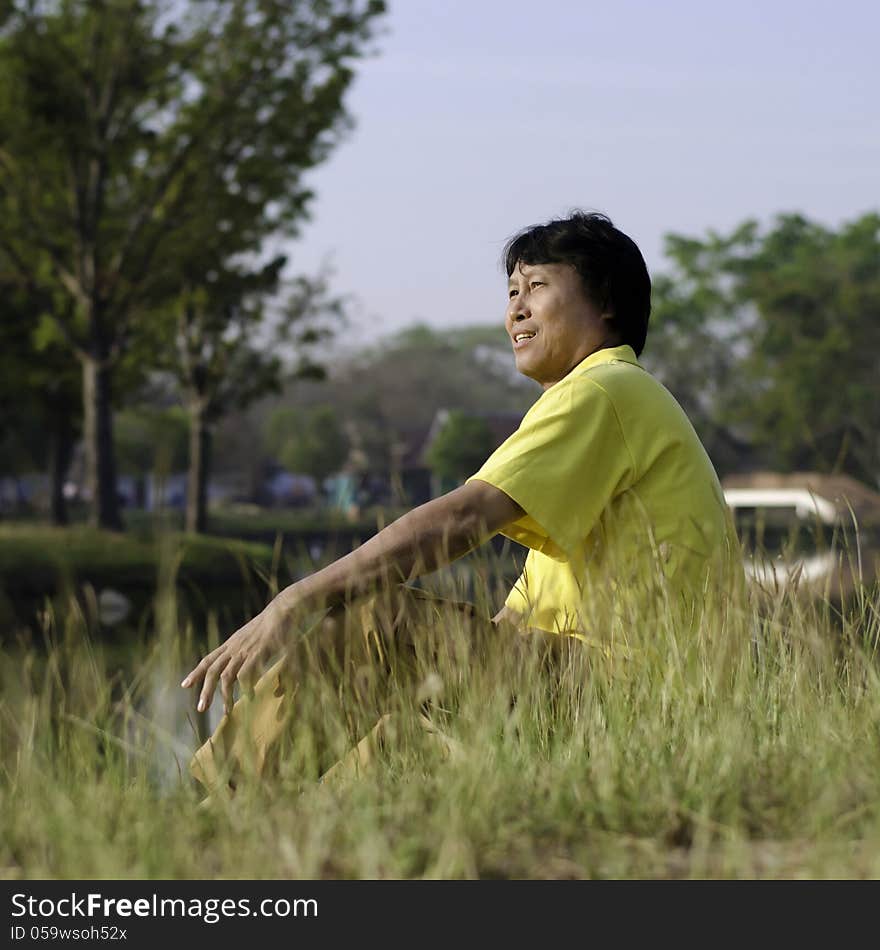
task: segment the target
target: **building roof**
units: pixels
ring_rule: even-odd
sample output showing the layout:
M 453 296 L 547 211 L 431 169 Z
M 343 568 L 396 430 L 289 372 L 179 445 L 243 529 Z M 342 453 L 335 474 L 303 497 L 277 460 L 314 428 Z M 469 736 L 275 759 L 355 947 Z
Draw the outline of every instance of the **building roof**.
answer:
M 728 475 L 722 481 L 722 487 L 726 493 L 735 491 L 766 492 L 768 500 L 774 495 L 792 498 L 791 504 L 795 507 L 794 492 L 803 492 L 816 498 L 818 507 L 821 511 L 833 506 L 840 518 L 846 520 L 850 519 L 850 509 L 860 524 L 880 524 L 880 493 L 856 479 L 844 474 L 830 475 L 811 471 L 786 473 L 760 471 Z M 749 501 L 747 495 L 743 495 L 744 503 L 760 508 L 760 500 Z

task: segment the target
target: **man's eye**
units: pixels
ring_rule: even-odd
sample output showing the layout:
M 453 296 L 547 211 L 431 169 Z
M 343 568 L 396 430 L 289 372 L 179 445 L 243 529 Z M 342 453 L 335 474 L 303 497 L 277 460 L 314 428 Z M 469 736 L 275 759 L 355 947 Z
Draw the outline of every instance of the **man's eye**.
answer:
M 537 286 L 541 286 L 545 283 L 542 281 L 536 280 L 530 282 L 530 288 L 532 288 Z

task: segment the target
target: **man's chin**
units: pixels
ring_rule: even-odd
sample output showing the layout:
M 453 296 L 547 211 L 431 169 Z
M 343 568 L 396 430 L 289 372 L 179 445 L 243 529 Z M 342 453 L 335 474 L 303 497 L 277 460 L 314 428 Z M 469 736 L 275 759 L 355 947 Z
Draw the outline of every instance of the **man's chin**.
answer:
M 533 366 L 529 360 L 519 355 L 515 355 L 515 368 L 520 374 L 536 382 L 540 382 L 539 373 L 536 376 L 537 368 Z

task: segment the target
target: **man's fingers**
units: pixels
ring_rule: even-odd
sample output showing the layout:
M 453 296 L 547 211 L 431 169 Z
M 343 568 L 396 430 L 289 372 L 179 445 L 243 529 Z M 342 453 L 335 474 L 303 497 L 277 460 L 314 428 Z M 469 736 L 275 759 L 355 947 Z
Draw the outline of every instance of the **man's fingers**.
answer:
M 214 661 L 221 655 L 225 648 L 225 643 L 216 648 L 204 657 L 190 673 L 188 673 L 181 683 L 181 687 L 186 688 L 193 686 L 203 678 L 207 670 Z
M 258 666 L 266 652 L 263 648 L 252 653 L 244 659 L 238 671 L 238 679 L 243 688 L 251 688 L 257 677 Z
M 235 657 L 228 663 L 220 677 L 221 693 L 223 698 L 225 711 L 227 714 L 231 713 L 234 703 L 234 689 L 235 681 L 245 661 L 245 657 L 241 655 Z
M 193 685 L 203 677 L 206 666 L 206 658 L 198 663 L 184 678 L 180 684 L 182 688 L 187 688 Z
M 204 657 L 201 661 L 180 683 L 183 688 L 202 685 L 197 707 L 199 712 L 203 712 L 210 706 L 219 681 L 225 708 L 227 712 L 232 710 L 234 696 L 234 686 L 236 679 L 242 680 L 242 673 L 251 674 L 255 665 L 265 653 L 265 648 L 260 646 L 254 647 L 254 643 L 259 644 L 259 638 L 254 635 L 254 631 L 260 618 L 259 614 L 225 642 Z
M 198 712 L 203 712 L 210 706 L 216 687 L 218 679 L 229 661 L 228 655 L 223 655 L 218 658 L 208 667 L 204 680 L 197 708 Z

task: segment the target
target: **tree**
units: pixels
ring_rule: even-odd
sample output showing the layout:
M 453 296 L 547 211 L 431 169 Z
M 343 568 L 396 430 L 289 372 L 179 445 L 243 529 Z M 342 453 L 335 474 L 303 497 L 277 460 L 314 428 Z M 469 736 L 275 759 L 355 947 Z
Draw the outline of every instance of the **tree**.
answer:
M 305 410 L 289 407 L 278 407 L 267 421 L 267 439 L 280 463 L 290 471 L 310 475 L 320 483 L 343 467 L 349 453 L 350 444 L 343 427 L 333 407 L 325 405 Z
M 310 348 L 333 330 L 329 321 L 342 318 L 342 300 L 329 296 L 326 278 L 299 278 L 288 291 L 280 318 L 271 329 L 265 325 L 265 298 L 276 290 L 285 259 L 281 256 L 262 268 L 237 268 L 221 265 L 209 271 L 209 278 L 202 286 L 182 291 L 177 302 L 176 347 L 166 351 L 179 382 L 189 418 L 190 443 L 186 517 L 186 530 L 201 533 L 207 528 L 207 485 L 211 467 L 211 433 L 218 420 L 233 409 L 242 409 L 261 396 L 280 390 L 284 366 L 280 353 L 285 344 L 294 343 L 297 361 L 287 368 L 294 376 L 323 376 L 323 369 L 309 359 Z M 263 331 L 263 338 L 257 345 L 253 342 Z
M 880 214 L 866 214 L 834 231 L 798 215 L 781 216 L 753 254 L 731 264 L 743 298 L 756 308 L 759 318 L 750 329 L 750 344 L 743 374 L 752 382 L 747 411 L 757 438 L 767 445 L 780 467 L 791 469 L 813 468 L 830 473 L 844 472 L 874 485 L 880 484 L 880 404 L 877 394 L 877 372 L 880 349 Z
M 81 423 L 77 395 L 77 380 L 75 370 L 41 308 L 42 301 L 24 292 L 7 268 L 0 267 L 0 447 L 0 456 L 5 474 L 43 468 L 48 470 L 50 487 L 50 517 L 54 524 L 67 524 L 68 515 L 63 485 L 71 460 L 75 439 Z
M 494 445 L 491 431 L 485 419 L 462 411 L 451 411 L 442 427 L 432 441 L 427 453 L 427 460 L 434 473 L 444 479 L 460 482 L 477 470 L 492 452 Z
M 353 449 L 371 472 L 392 475 L 395 454 L 403 444 L 412 449 L 421 445 L 439 409 L 525 413 L 541 390 L 530 380 L 516 374 L 509 339 L 501 326 L 462 328 L 451 341 L 448 335 L 423 326 L 412 327 L 364 351 L 336 358 L 325 383 L 299 382 L 289 387 L 284 398 L 305 406 L 325 403 L 333 405 L 344 424 Z
M 747 304 L 738 299 L 738 291 L 729 274 L 730 260 L 754 244 L 757 224 L 748 221 L 726 238 L 711 232 L 705 241 L 668 234 L 664 252 L 673 265 L 669 271 L 658 275 L 653 279 L 651 316 L 648 337 L 641 361 L 675 396 L 693 424 L 716 467 L 722 472 L 736 469 L 742 455 L 749 450 L 752 436 L 731 411 L 747 397 L 748 385 L 742 376 L 742 360 L 749 345 L 747 330 L 751 317 Z
M 113 371 L 132 338 L 144 329 L 145 317 L 189 289 L 178 273 L 182 234 L 207 233 L 205 222 L 226 236 L 222 255 L 257 253 L 269 235 L 295 235 L 311 197 L 302 174 L 323 159 L 349 125 L 342 98 L 352 78 L 351 64 L 360 54 L 383 7 L 381 0 L 196 0 L 163 3 L 138 0 L 15 0 L 7 5 L 0 54 L 0 246 L 33 293 L 47 294 L 56 305 L 49 309 L 82 370 L 87 481 L 94 500 L 93 521 L 107 527 L 119 527 L 112 431 Z
M 138 505 L 143 506 L 146 500 L 145 481 L 147 475 L 151 473 L 161 478 L 170 472 L 179 470 L 186 465 L 189 426 L 186 412 L 179 407 L 162 408 L 142 405 L 121 411 L 115 418 L 115 431 L 121 472 L 136 477 L 138 486 Z
M 785 470 L 808 468 L 831 473 L 840 471 L 876 485 L 880 471 L 880 401 L 876 397 L 877 354 L 880 350 L 880 216 L 868 213 L 834 231 L 796 214 L 779 215 L 768 229 L 749 220 L 726 236 L 711 234 L 704 240 L 671 235 L 666 242 L 674 270 L 656 281 L 655 303 L 645 360 L 679 397 L 713 454 L 732 464 L 738 452 L 753 446 L 766 464 Z

